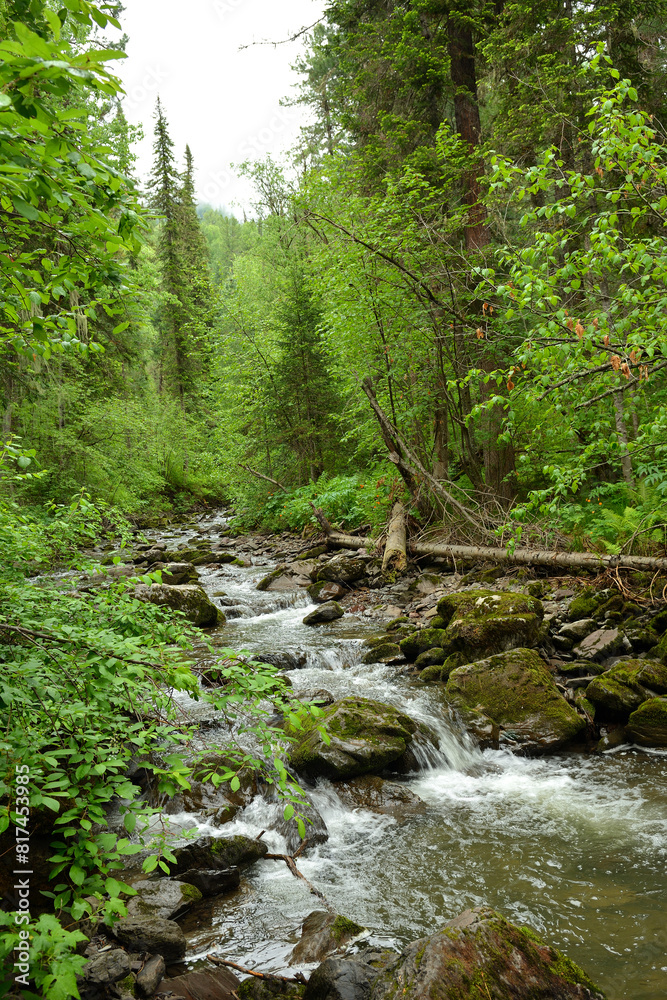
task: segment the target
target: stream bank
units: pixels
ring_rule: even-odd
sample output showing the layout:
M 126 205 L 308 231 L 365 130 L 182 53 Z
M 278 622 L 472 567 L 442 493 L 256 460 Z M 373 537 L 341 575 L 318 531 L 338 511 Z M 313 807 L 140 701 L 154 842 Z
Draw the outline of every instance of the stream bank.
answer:
M 278 658 L 297 695 L 306 698 L 323 689 L 337 700 L 356 696 L 394 706 L 437 734 L 438 752 L 417 771 L 397 777 L 401 787 L 420 799 L 424 808 L 402 819 L 375 811 L 368 800 L 357 805 L 330 779 L 318 778 L 308 792 L 326 826 L 328 840 L 308 849 L 298 860 L 302 873 L 323 891 L 335 910 L 367 929 L 366 945 L 397 949 L 431 932 L 465 908 L 489 904 L 520 925 L 529 925 L 582 966 L 612 999 L 655 1000 L 664 995 L 665 965 L 664 913 L 667 774 L 666 754 L 621 743 L 607 753 L 593 753 L 590 740 L 547 756 L 521 757 L 507 748 L 482 750 L 450 717 L 441 684 L 424 684 L 407 662 L 368 662 L 368 642 L 398 616 L 413 622 L 433 622 L 442 596 L 465 588 L 540 592 L 551 639 L 567 626 L 575 589 L 556 581 L 517 578 L 474 579 L 433 569 L 383 587 L 356 589 L 341 601 L 345 616 L 317 627 L 303 625 L 303 618 L 317 607 L 308 591 L 312 581 L 294 557 L 301 540 L 256 538 L 230 539 L 224 516 L 198 519 L 195 525 L 153 532 L 157 543 L 193 557 L 201 587 L 226 616 L 226 623 L 207 633 L 215 646 L 249 650 L 257 658 Z M 197 903 L 180 922 L 186 938 L 188 968 L 205 968 L 209 953 L 261 971 L 293 975 L 296 967 L 287 965 L 305 916 L 318 905 L 284 865 L 260 861 L 243 870 L 237 890 Z M 226 823 L 200 809 L 185 807 L 164 817 L 174 837 L 186 829 L 203 836 L 262 838 L 275 854 L 288 849 L 275 802 L 257 795 Z M 181 696 L 182 708 L 201 723 L 200 740 L 213 742 L 217 732 L 209 708 Z M 579 660 L 571 648 L 552 649 L 550 658 L 561 665 L 560 678 L 577 677 Z M 256 587 L 277 565 L 285 566 L 263 591 Z M 195 555 L 203 539 L 213 558 Z M 216 552 L 227 556 L 213 565 Z

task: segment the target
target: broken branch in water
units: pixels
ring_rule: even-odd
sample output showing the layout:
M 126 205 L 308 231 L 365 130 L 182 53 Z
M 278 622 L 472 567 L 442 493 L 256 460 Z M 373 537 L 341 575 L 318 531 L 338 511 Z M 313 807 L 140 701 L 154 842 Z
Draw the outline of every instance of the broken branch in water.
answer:
M 295 877 L 300 879 L 306 883 L 311 893 L 319 898 L 330 912 L 334 913 L 336 912 L 321 891 L 310 882 L 296 866 L 295 860 L 301 853 L 304 849 L 308 841 L 304 838 L 293 856 L 282 854 L 267 853 L 263 858 L 271 860 L 279 860 L 284 861 L 290 871 Z
M 231 961 L 222 959 L 214 955 L 208 954 L 207 959 L 216 965 L 230 967 L 247 975 L 265 980 L 282 982 L 287 983 L 295 983 L 304 984 L 308 982 L 302 973 L 297 973 L 294 978 L 286 977 L 270 973 L 265 973 L 257 972 Z

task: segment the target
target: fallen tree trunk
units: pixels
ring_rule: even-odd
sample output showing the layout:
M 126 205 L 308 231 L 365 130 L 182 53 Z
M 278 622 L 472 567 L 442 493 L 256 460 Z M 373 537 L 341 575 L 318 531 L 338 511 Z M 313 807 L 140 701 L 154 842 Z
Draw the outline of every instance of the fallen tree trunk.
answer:
M 384 553 L 382 567 L 383 572 L 389 572 L 404 573 L 407 567 L 405 508 L 401 502 L 396 502 L 393 506 Z
M 667 558 L 624 555 L 608 555 L 586 552 L 580 553 L 552 552 L 547 550 L 517 549 L 510 553 L 506 549 L 497 547 L 448 545 L 434 542 L 410 542 L 407 546 L 408 551 L 417 555 L 430 555 L 447 558 L 453 565 L 457 561 L 488 560 L 500 563 L 586 569 L 597 571 L 616 568 L 667 572 Z M 326 537 L 330 546 L 353 549 L 369 548 L 374 542 L 370 539 L 333 532 Z

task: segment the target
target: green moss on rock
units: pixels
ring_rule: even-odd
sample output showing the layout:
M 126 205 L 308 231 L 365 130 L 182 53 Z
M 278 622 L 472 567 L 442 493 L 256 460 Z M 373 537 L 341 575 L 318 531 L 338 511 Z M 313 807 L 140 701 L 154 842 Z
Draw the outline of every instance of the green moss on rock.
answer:
M 432 648 L 443 648 L 445 641 L 445 631 L 437 628 L 429 627 L 418 630 L 402 639 L 399 644 L 401 651 L 409 661 L 415 661 L 420 654 Z
M 638 709 L 630 715 L 627 730 L 634 742 L 643 746 L 661 748 L 667 747 L 667 697 L 663 696 L 649 699 L 640 705 Z
M 454 652 L 463 652 L 470 661 L 514 648 L 534 646 L 539 641 L 543 610 L 541 601 L 527 595 L 478 589 L 449 595 L 441 599 L 437 607 L 438 615 L 447 625 L 442 645 L 447 654 Z
M 451 704 L 467 711 L 480 712 L 500 727 L 502 741 L 525 753 L 540 753 L 554 750 L 575 738 L 585 726 L 585 722 L 559 692 L 547 667 L 535 651 L 528 649 L 516 649 L 467 664 L 452 671 L 447 684 L 446 695 Z

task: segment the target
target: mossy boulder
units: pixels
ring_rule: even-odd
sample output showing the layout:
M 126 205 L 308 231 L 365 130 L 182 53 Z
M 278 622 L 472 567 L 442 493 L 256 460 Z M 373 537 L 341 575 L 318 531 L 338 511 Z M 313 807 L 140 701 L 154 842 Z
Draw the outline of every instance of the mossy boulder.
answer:
M 350 697 L 335 703 L 324 711 L 324 715 L 313 722 L 290 752 L 289 763 L 299 774 L 309 778 L 324 777 L 340 779 L 381 770 L 390 764 L 399 760 L 406 752 L 418 728 L 418 724 L 392 706 L 366 699 Z M 321 726 L 331 740 L 327 745 L 319 730 Z
M 630 716 L 627 731 L 635 743 L 643 746 L 661 748 L 667 748 L 667 697 L 663 696 L 649 699 L 644 702 Z
M 277 580 L 287 572 L 287 565 L 282 564 L 262 578 L 256 586 L 256 590 L 261 591 L 267 591 L 273 582 Z
M 340 554 L 315 568 L 314 572 L 316 581 L 329 581 L 341 584 L 348 584 L 359 580 L 366 574 L 366 564 L 365 560 Z
M 313 625 L 325 623 L 344 617 L 344 612 L 340 605 L 334 601 L 329 601 L 322 604 L 303 618 L 303 624 L 309 625 Z
M 347 593 L 346 588 L 340 583 L 328 581 L 320 581 L 307 587 L 307 591 L 312 600 L 318 603 L 324 603 L 333 600 L 339 599 Z
M 527 595 L 486 590 L 474 590 L 445 596 L 437 605 L 438 616 L 447 623 L 442 645 L 447 654 L 454 652 L 464 652 L 470 661 L 512 649 L 532 647 L 539 641 L 544 608 L 540 601 Z
M 435 665 L 442 665 L 446 657 L 445 650 L 441 647 L 433 647 L 420 654 L 415 661 L 415 669 L 420 670 Z
M 121 944 L 135 952 L 146 952 L 162 955 L 167 964 L 179 962 L 184 958 L 186 950 L 186 939 L 179 925 L 174 921 L 158 917 L 128 917 L 120 920 L 113 927 L 113 935 Z
M 386 662 L 390 661 L 401 655 L 401 650 L 398 644 L 386 641 L 375 646 L 362 657 L 362 663 L 367 664 Z
M 667 666 L 655 660 L 626 659 L 616 664 L 609 670 L 597 676 L 586 688 L 586 698 L 596 706 L 596 712 L 604 717 L 625 719 L 645 701 L 654 695 L 667 693 Z
M 224 615 L 211 601 L 201 586 L 191 584 L 178 586 L 154 583 L 150 586 L 140 585 L 136 587 L 134 592 L 137 599 L 174 610 L 180 611 L 191 624 L 201 627 L 211 627 L 217 625 L 224 625 L 226 620 Z
M 487 907 L 478 907 L 450 920 L 433 935 L 411 942 L 395 960 L 376 977 L 370 989 L 370 1000 L 437 1000 L 604 1000 L 604 994 L 577 965 L 560 952 L 550 947 L 532 930 L 512 924 L 499 913 Z
M 365 930 L 362 926 L 343 916 L 331 912 L 317 910 L 308 915 L 303 922 L 301 938 L 291 953 L 289 959 L 289 965 L 320 962 L 327 956 L 343 950 L 350 942 Z
M 605 598 L 600 599 L 591 588 L 586 588 L 583 592 L 573 599 L 569 607 L 568 616 L 572 622 L 593 617 L 599 605 Z
M 420 654 L 434 648 L 443 648 L 445 641 L 445 630 L 430 627 L 417 630 L 404 638 L 399 643 L 401 651 L 409 661 L 414 662 Z
M 425 682 L 432 681 L 447 681 L 452 671 L 457 668 L 464 665 L 469 661 L 465 653 L 456 652 L 447 656 L 441 664 L 434 664 L 430 666 L 426 666 L 419 675 L 419 679 Z
M 447 699 L 454 707 L 469 711 L 480 712 L 500 728 L 500 742 L 521 753 L 532 755 L 553 751 L 574 739 L 585 726 L 585 722 L 559 692 L 551 674 L 537 652 L 523 648 L 509 651 L 468 664 L 453 670 L 447 683 L 446 692 Z

